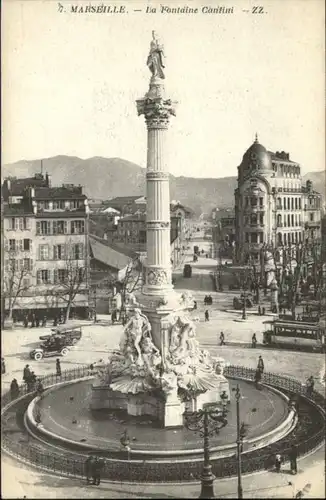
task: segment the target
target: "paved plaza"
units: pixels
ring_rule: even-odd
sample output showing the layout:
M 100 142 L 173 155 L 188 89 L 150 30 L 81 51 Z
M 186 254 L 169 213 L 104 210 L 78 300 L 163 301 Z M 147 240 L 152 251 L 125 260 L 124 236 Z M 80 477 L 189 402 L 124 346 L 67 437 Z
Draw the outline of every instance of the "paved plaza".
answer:
M 249 316 L 247 322 L 235 322 L 233 313 L 218 310 L 217 303 L 211 306 L 211 322 L 200 321 L 197 325 L 198 340 L 213 354 L 221 356 L 233 364 L 255 368 L 259 354 L 263 356 L 265 364 L 265 370 L 297 378 L 303 382 L 312 374 L 316 379 L 316 390 L 324 390 L 320 382 L 320 374 L 324 367 L 324 358 L 322 354 L 271 350 L 249 347 L 252 333 L 262 331 L 262 318 L 258 316 Z M 199 484 L 173 485 L 136 485 L 103 482 L 99 488 L 87 487 L 80 480 L 55 476 L 32 469 L 3 455 L 2 472 L 2 488 L 4 498 L 48 498 L 150 498 L 197 497 L 200 488 Z M 244 495 L 249 498 L 292 498 L 294 492 L 311 482 L 312 488 L 308 497 L 322 497 L 324 490 L 324 475 L 323 448 L 317 452 L 299 461 L 299 474 L 293 478 L 287 471 L 280 475 L 270 472 L 260 473 L 243 477 Z M 29 351 L 38 344 L 38 337 L 50 328 L 21 328 L 2 332 L 2 351 L 6 359 L 7 372 L 3 377 L 2 390 L 8 390 L 10 382 L 14 376 L 21 383 L 23 367 L 28 363 L 38 376 L 55 372 L 55 358 L 48 358 L 37 362 L 29 359 Z M 107 359 L 109 350 L 116 348 L 123 330 L 121 325 L 110 325 L 107 317 L 103 316 L 99 324 L 85 322 L 82 339 L 66 357 L 61 359 L 62 370 Z M 216 496 L 222 498 L 236 498 L 236 478 L 215 481 Z M 217 341 L 217 337 L 222 329 L 226 335 L 226 340 L 231 344 L 220 347 Z M 231 343 L 240 340 L 247 343 L 243 348 Z M 220 297 L 227 302 L 227 294 L 215 294 Z M 290 480 L 295 486 L 287 485 Z

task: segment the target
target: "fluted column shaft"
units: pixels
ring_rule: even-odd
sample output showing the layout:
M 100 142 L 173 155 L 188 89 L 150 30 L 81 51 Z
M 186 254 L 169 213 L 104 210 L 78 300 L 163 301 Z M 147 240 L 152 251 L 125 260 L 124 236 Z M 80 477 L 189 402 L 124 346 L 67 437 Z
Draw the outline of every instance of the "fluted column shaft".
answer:
M 165 154 L 165 142 L 170 115 L 175 113 L 171 100 L 164 99 L 161 95 L 163 90 L 161 85 L 150 85 L 150 92 L 154 97 L 146 97 L 142 100 L 137 101 L 138 113 L 144 114 L 148 131 L 147 146 L 147 162 L 146 185 L 147 213 L 146 220 L 147 246 L 146 280 L 143 293 L 157 295 L 168 289 L 172 289 L 170 239 L 170 210 L 169 177 Z

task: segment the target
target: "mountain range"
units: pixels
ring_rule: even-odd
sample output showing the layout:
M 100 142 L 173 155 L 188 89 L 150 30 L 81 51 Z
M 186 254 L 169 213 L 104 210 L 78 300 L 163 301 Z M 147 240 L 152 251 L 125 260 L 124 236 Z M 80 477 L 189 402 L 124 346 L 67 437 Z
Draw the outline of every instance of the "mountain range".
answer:
M 52 185 L 61 185 L 65 183 L 81 184 L 89 198 L 100 200 L 106 200 L 118 196 L 145 195 L 145 179 L 146 169 L 136 164 L 120 158 L 114 158 L 94 157 L 84 160 L 77 157 L 61 155 L 41 160 L 20 161 L 2 166 L 2 178 L 10 176 L 19 178 L 32 176 L 43 168 L 43 173 L 47 172 L 51 175 Z M 225 208 L 234 206 L 234 192 L 237 182 L 236 177 L 210 178 L 176 177 L 170 174 L 170 197 L 193 209 L 197 213 L 210 212 L 213 207 Z M 308 179 L 312 180 L 314 189 L 325 196 L 325 173 L 321 171 L 306 174 L 303 178 L 303 183 Z

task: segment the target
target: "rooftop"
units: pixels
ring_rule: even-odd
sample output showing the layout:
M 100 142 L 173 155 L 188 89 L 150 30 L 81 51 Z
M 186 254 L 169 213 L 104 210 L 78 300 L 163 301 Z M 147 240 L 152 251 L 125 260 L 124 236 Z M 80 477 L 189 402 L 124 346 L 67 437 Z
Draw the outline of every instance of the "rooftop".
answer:
M 121 270 L 125 268 L 129 264 L 131 260 L 137 257 L 137 253 L 128 251 L 123 253 L 122 249 L 100 238 L 90 235 L 89 240 L 91 249 L 94 259 L 98 260 L 106 265 L 115 269 Z M 127 252 L 130 255 L 126 255 Z
M 35 198 L 40 200 L 45 199 L 43 200 L 56 199 L 85 199 L 88 197 L 82 193 L 82 186 L 74 186 L 66 187 L 62 186 L 60 187 L 45 187 L 35 188 Z

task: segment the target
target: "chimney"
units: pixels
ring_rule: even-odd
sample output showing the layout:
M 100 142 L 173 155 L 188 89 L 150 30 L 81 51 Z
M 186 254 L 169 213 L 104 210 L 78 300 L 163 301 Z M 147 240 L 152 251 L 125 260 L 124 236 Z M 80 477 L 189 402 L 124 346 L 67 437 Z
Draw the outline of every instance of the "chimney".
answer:
M 306 182 L 306 186 L 307 192 L 311 192 L 312 190 L 312 182 L 311 180 L 307 180 Z
M 49 189 L 51 186 L 51 174 L 50 176 L 47 172 L 46 175 L 46 185 Z

